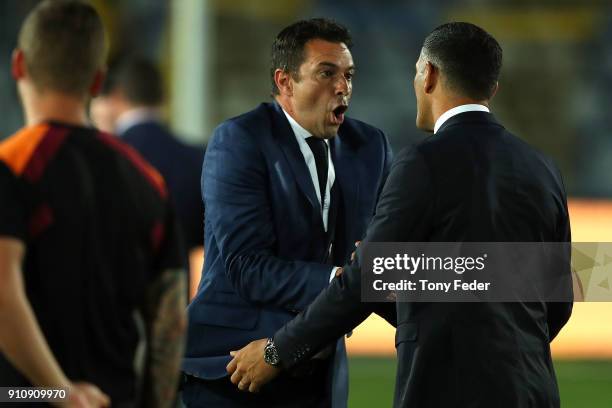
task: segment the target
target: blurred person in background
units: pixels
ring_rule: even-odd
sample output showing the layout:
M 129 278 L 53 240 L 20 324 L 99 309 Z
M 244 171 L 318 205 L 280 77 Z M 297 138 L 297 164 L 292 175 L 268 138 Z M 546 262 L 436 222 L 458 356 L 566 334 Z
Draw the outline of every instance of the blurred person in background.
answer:
M 415 68 L 414 86 L 418 108 L 416 122 L 418 128 L 435 134 L 422 142 L 399 153 L 394 163 L 363 243 L 374 242 L 571 242 L 570 227 L 565 193 L 560 172 L 550 159 L 507 131 L 490 113 L 489 105 L 498 88 L 498 78 L 502 63 L 502 49 L 494 38 L 477 26 L 467 23 L 450 23 L 437 27 L 425 40 Z M 551 356 L 550 343 L 569 319 L 572 309 L 572 302 L 517 302 L 510 303 L 455 303 L 397 302 L 397 327 L 395 339 L 398 360 L 394 406 L 405 408 L 523 407 L 556 408 L 560 406 L 559 393 Z M 305 310 L 274 334 L 272 341 L 261 339 L 232 354 L 236 357 L 227 367 L 239 389 L 254 392 L 283 371 L 308 358 L 331 340 L 361 323 L 373 310 L 372 303 L 361 302 L 361 256 L 356 260 Z M 567 284 L 565 291 L 571 300 L 571 281 L 560 279 Z M 558 271 L 559 277 L 570 276 L 569 262 L 566 270 Z M 277 356 L 274 365 L 265 357 L 270 354 Z
M 26 119 L 26 127 L 0 143 L 0 353 L 0 386 L 24 386 L 67 387 L 85 402 L 81 406 L 109 406 L 109 396 L 113 407 L 162 407 L 171 405 L 175 399 L 185 328 L 185 276 L 174 215 L 162 177 L 136 153 L 121 142 L 88 126 L 86 104 L 102 84 L 105 54 L 104 29 L 97 13 L 89 3 L 73 0 L 48 0 L 40 3 L 30 12 L 22 26 L 12 61 L 12 73 L 17 84 Z M 145 361 L 136 362 L 137 346 L 144 337 L 147 347 Z M 87 384 L 73 384 L 74 380 L 92 382 L 103 391 Z
M 92 119 L 101 129 L 118 135 L 122 141 L 133 147 L 160 172 L 164 179 L 176 209 L 183 243 L 185 248 L 185 266 L 188 267 L 189 254 L 195 251 L 201 253 L 203 246 L 203 208 L 200 190 L 200 179 L 204 149 L 189 146 L 181 142 L 162 122 L 162 108 L 164 101 L 163 81 L 160 72 L 153 62 L 141 57 L 124 57 L 115 62 L 109 70 L 100 95 L 93 99 L 91 105 Z M 191 277 L 192 282 L 197 279 L 199 273 Z
M 219 125 L 209 143 L 203 170 L 202 187 L 206 211 L 205 228 L 206 260 L 197 295 L 188 308 L 188 342 L 183 367 L 186 377 L 181 399 L 189 407 L 346 407 L 348 394 L 348 373 L 343 332 L 328 340 L 326 350 L 275 381 L 256 395 L 241 392 L 231 383 L 225 368 L 231 359 L 230 352 L 256 338 L 267 337 L 302 310 L 343 270 L 337 266 L 347 261 L 371 217 L 391 161 L 390 147 L 383 132 L 367 124 L 344 116 L 352 94 L 354 66 L 350 50 L 352 38 L 345 27 L 327 19 L 313 19 L 294 23 L 281 31 L 272 45 L 271 59 L 272 103 L 263 103 L 253 110 Z

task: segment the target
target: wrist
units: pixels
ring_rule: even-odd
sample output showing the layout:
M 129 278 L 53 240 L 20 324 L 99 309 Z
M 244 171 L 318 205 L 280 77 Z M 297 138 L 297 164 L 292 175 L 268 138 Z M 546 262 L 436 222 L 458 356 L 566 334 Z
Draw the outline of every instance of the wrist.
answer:
M 264 361 L 268 364 L 276 368 L 280 367 L 280 359 L 278 351 L 274 342 L 273 338 L 268 338 L 266 345 L 264 348 Z

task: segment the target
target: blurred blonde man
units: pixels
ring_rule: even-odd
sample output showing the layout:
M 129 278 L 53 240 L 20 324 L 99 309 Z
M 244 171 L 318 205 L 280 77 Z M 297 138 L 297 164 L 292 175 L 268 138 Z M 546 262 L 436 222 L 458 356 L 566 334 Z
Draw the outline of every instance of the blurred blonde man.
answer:
M 97 92 L 102 81 L 105 50 L 103 25 L 96 11 L 86 3 L 73 0 L 42 1 L 27 17 L 20 31 L 18 45 L 13 55 L 12 70 L 24 108 L 26 127 L 0 144 L 0 328 L 0 385 L 11 387 L 36 386 L 69 389 L 69 398 L 57 405 L 85 407 L 110 406 L 109 396 L 114 407 L 148 406 L 170 406 L 174 401 L 180 359 L 183 348 L 185 284 L 173 214 L 164 182 L 160 175 L 132 150 L 116 140 L 88 126 L 86 108 L 89 98 Z M 137 372 L 134 364 L 138 342 L 146 335 L 148 348 L 145 369 Z

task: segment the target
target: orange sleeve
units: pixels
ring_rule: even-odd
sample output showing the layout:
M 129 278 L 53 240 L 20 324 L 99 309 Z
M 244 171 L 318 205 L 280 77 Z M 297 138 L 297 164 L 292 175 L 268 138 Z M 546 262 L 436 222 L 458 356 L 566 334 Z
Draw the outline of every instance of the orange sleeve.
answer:
M 12 171 L 15 175 L 20 176 L 23 172 L 31 157 L 49 129 L 49 125 L 45 124 L 41 124 L 22 129 L 1 143 L 0 144 L 0 158 Z

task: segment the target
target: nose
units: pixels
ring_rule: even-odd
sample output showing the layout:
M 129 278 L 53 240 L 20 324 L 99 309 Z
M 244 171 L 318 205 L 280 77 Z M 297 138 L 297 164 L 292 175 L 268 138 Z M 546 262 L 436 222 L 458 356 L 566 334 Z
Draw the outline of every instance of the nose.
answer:
M 350 80 L 343 76 L 339 76 L 339 77 L 335 84 L 335 94 L 338 96 L 347 96 L 350 94 L 352 85 L 351 84 Z

